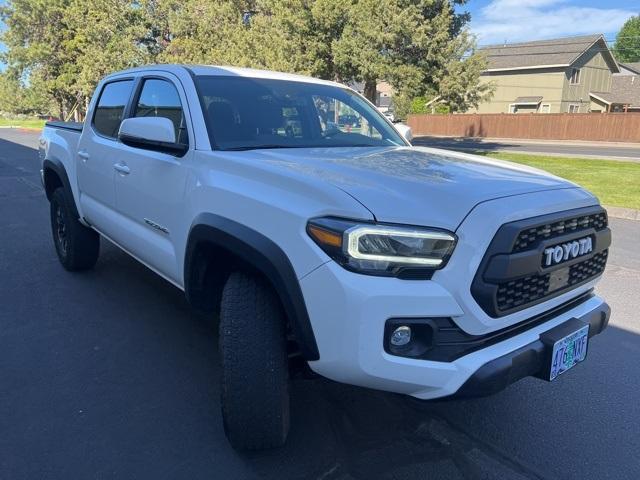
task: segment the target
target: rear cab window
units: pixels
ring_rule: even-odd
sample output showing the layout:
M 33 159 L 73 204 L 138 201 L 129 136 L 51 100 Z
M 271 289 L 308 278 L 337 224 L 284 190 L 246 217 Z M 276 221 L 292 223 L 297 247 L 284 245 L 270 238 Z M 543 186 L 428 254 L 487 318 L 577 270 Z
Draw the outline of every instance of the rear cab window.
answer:
M 111 138 L 117 138 L 118 131 L 124 115 L 125 108 L 129 101 L 132 92 L 133 84 L 133 80 L 118 80 L 105 84 L 98 100 L 95 110 L 92 123 L 94 130 L 99 134 Z

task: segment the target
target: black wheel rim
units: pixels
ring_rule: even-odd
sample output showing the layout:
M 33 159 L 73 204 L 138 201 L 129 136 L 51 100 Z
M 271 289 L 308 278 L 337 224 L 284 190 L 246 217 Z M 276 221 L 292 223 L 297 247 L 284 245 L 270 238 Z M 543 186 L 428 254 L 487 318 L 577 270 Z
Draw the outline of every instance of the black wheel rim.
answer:
M 68 248 L 67 228 L 62 207 L 58 204 L 55 211 L 55 228 L 56 238 L 60 251 L 63 256 L 66 256 Z

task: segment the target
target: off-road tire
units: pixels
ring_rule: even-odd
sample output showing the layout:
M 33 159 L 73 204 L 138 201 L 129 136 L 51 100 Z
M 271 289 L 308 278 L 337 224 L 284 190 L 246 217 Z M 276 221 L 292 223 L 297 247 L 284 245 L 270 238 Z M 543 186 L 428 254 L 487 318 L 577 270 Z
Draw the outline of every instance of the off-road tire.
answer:
M 221 389 L 221 401 L 224 430 L 231 445 L 237 450 L 258 450 L 279 447 L 285 443 L 289 428 L 289 378 L 286 342 L 286 322 L 281 306 L 271 286 L 259 276 L 236 271 L 230 275 L 223 289 L 220 314 L 219 339 L 222 362 Z
M 60 262 L 67 271 L 79 271 L 91 269 L 97 261 L 99 255 L 100 241 L 98 233 L 91 229 L 82 225 L 74 214 L 74 209 L 71 203 L 73 201 L 63 187 L 59 187 L 51 194 L 50 209 L 51 226 L 54 244 Z

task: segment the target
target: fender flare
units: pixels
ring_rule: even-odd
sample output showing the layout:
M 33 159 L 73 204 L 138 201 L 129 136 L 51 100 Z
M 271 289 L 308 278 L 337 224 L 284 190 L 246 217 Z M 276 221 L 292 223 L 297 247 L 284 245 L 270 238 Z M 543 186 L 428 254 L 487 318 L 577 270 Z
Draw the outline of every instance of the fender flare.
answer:
M 300 285 L 290 260 L 283 250 L 274 242 L 259 232 L 227 218 L 210 213 L 202 213 L 196 217 L 190 229 L 185 256 L 184 270 L 185 292 L 188 298 L 191 290 L 191 271 L 197 247 L 202 241 L 228 250 L 261 273 L 271 282 L 280 300 L 302 354 L 306 360 L 319 360 L 319 352 Z
M 48 201 L 50 198 L 50 193 L 46 183 L 46 170 L 52 170 L 57 175 L 61 182 L 63 187 L 71 197 L 71 206 L 73 210 L 73 214 L 78 218 L 80 218 L 75 201 L 72 188 L 65 168 L 61 161 L 54 159 L 45 159 L 43 162 L 43 184 Z

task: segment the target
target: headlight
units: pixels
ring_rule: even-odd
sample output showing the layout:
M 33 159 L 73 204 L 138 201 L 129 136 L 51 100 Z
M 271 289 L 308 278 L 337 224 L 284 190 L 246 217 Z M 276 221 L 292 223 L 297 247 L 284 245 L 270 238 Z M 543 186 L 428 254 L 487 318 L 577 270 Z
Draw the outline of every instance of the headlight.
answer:
M 455 234 L 441 230 L 428 228 L 358 222 L 328 217 L 309 220 L 307 227 L 307 231 L 311 238 L 333 259 L 347 269 L 371 275 L 394 276 L 405 278 L 429 278 L 434 270 L 441 268 L 445 265 L 455 246 L 456 239 Z

